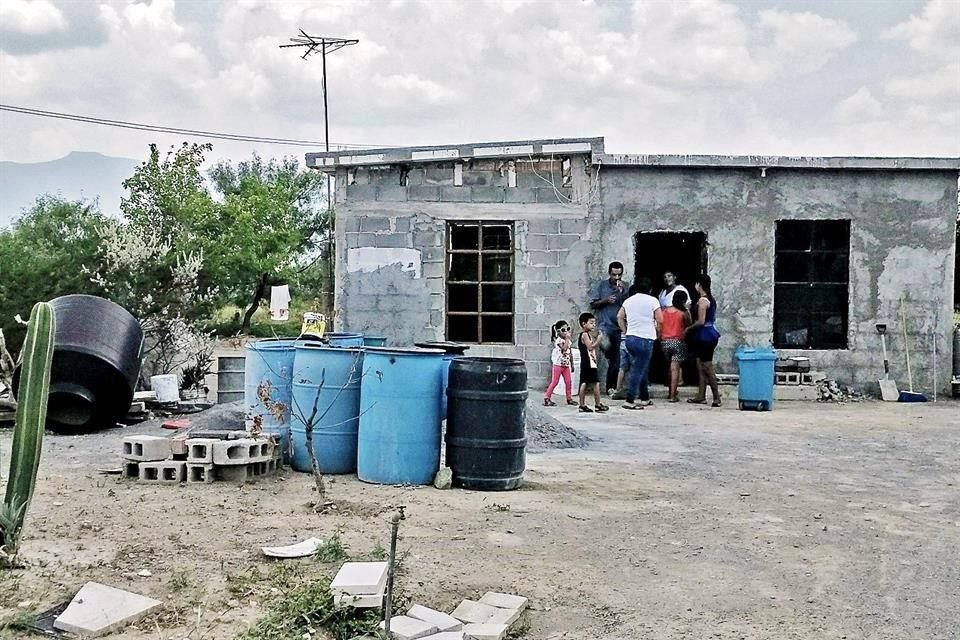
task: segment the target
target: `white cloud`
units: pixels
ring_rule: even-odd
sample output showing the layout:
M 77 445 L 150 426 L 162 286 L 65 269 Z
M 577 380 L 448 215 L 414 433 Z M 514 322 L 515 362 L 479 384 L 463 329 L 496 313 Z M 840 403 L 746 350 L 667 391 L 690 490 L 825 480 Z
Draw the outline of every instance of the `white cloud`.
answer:
M 66 26 L 66 22 L 61 11 L 48 0 L 3 0 L 0 4 L 0 23 L 4 23 L 8 29 L 27 35 L 36 36 L 64 30 Z
M 837 104 L 833 110 L 833 116 L 840 124 L 858 124 L 870 121 L 875 121 L 883 117 L 884 113 L 883 105 L 878 101 L 866 87 L 861 87 L 854 93 Z
M 827 18 L 810 12 L 794 13 L 777 10 L 766 10 L 759 13 L 761 27 L 771 35 L 772 45 L 768 53 L 774 60 L 784 66 L 790 66 L 810 71 L 820 68 L 830 60 L 835 54 L 853 44 L 857 39 L 857 34 L 844 22 Z
M 897 39 L 906 39 L 914 50 L 926 55 L 945 60 L 960 60 L 960 5 L 954 0 L 931 0 L 919 16 L 911 16 L 908 20 L 893 27 L 886 32 L 887 37 Z
M 884 91 L 889 96 L 917 101 L 944 101 L 944 106 L 951 104 L 955 107 L 960 108 L 960 61 L 955 61 L 928 72 L 919 73 L 908 76 L 896 76 L 891 78 L 885 83 Z

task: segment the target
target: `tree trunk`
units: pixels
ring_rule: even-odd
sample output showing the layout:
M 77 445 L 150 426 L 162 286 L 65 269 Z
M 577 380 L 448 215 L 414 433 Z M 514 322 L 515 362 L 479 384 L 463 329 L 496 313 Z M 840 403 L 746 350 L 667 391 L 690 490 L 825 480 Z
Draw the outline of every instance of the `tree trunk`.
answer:
M 266 295 L 266 289 L 269 283 L 269 273 L 262 273 L 259 277 L 251 304 L 244 314 L 240 329 L 240 333 L 249 330 L 252 318 L 259 307 L 259 303 Z

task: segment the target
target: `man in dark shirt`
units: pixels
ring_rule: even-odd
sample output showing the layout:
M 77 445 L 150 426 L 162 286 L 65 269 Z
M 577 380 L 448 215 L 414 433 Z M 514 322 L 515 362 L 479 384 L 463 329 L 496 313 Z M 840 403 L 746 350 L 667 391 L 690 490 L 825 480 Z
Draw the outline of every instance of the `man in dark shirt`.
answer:
M 621 334 L 618 324 L 617 317 L 622 304 L 626 297 L 626 293 L 622 283 L 624 269 L 622 263 L 615 261 L 608 265 L 608 279 L 597 282 L 590 291 L 591 308 L 595 310 L 596 319 L 601 336 L 600 347 L 608 363 L 606 377 L 606 388 L 609 395 L 616 389 L 619 369 L 619 350 L 621 339 Z

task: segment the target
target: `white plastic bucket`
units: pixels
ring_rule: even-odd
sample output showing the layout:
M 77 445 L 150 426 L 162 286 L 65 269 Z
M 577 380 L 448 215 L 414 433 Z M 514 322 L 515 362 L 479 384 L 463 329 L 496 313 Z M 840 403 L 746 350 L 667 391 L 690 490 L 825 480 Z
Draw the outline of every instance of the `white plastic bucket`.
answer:
M 157 375 L 151 377 L 151 389 L 156 393 L 157 401 L 161 403 L 167 403 L 178 402 L 180 398 L 178 376 L 171 374 Z

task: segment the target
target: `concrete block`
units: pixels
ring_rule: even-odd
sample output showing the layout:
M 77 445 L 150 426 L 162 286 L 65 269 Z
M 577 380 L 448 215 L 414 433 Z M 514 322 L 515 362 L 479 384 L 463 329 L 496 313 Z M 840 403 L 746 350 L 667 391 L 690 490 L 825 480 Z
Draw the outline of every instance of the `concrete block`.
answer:
M 505 202 L 510 203 L 535 203 L 537 195 L 535 189 L 519 187 L 521 188 L 508 188 L 505 192 Z
M 411 231 L 411 222 L 409 217 L 397 217 L 394 221 L 394 226 L 393 228 L 395 232 L 404 233 Z
M 242 430 L 195 430 L 189 433 L 189 439 L 235 440 L 249 437 L 249 432 Z
M 390 231 L 390 222 L 389 218 L 381 216 L 365 216 L 360 219 L 360 230 L 363 232 L 385 232 Z
M 355 216 L 345 217 L 338 217 L 336 221 L 337 226 L 343 229 L 347 233 L 356 232 L 360 232 L 360 218 Z
M 406 616 L 424 621 L 434 626 L 441 632 L 462 630 L 463 625 L 462 622 L 447 614 L 415 603 L 408 611 Z
M 459 187 L 443 186 L 441 189 L 441 201 L 446 202 L 469 202 L 471 197 L 471 187 Z
M 463 631 L 455 631 L 451 632 L 442 632 L 425 637 L 421 640 L 464 640 L 464 635 Z
M 413 235 L 413 244 L 414 248 L 432 247 L 442 246 L 443 243 L 442 234 L 436 231 L 415 231 Z
M 139 468 L 139 481 L 146 482 L 161 484 L 178 484 L 184 482 L 186 478 L 186 463 L 181 461 L 161 461 L 159 462 L 148 462 L 140 463 Z
M 135 401 L 137 402 L 132 402 L 128 410 L 128 413 L 133 414 L 142 413 L 146 411 L 146 406 L 145 402 L 141 401 Z
M 134 461 L 124 461 L 123 468 L 123 478 L 139 479 L 140 472 L 139 471 L 139 463 Z
M 498 606 L 497 611 L 483 624 L 503 624 L 508 626 L 508 627 L 518 620 L 522 613 L 521 609 L 513 609 L 499 608 Z
M 356 184 L 346 186 L 346 198 L 349 202 L 351 200 L 364 201 L 372 201 L 377 199 L 377 186 L 368 184 Z
M 428 623 L 406 616 L 396 616 L 391 618 L 391 623 L 390 632 L 394 640 L 417 640 L 436 633 L 438 629 Z M 381 621 L 379 628 L 384 630 L 385 624 Z
M 526 609 L 529 600 L 525 597 L 497 592 L 487 592 L 480 598 L 479 602 L 487 605 L 505 609 L 515 609 L 521 612 Z
M 551 248 L 550 240 L 551 236 L 544 234 L 528 234 L 524 240 L 526 250 L 530 251 L 535 250 L 545 251 Z
M 380 608 L 383 604 L 384 592 L 370 595 L 356 595 L 344 593 L 334 593 L 334 605 L 338 608 L 348 607 L 359 608 Z
M 377 199 L 379 201 L 390 202 L 406 202 L 408 199 L 408 187 L 396 185 L 397 186 L 380 185 L 378 190 Z
M 801 374 L 794 372 L 775 372 L 775 384 L 780 385 L 799 385 L 801 382 Z
M 464 627 L 464 640 L 503 640 L 506 636 L 508 629 L 507 625 L 503 624 L 469 624 Z
M 545 234 L 550 235 L 560 233 L 560 220 L 553 218 L 536 218 L 528 221 L 528 233 L 535 234 Z
M 475 186 L 471 188 L 471 202 L 494 203 L 504 202 L 505 198 L 505 187 L 495 187 Z
M 451 614 L 451 616 L 467 624 L 477 624 L 485 622 L 496 613 L 496 607 L 467 599 L 464 599 Z
M 170 451 L 171 455 L 176 459 L 181 459 L 186 460 L 189 450 L 189 445 L 187 444 L 188 438 L 184 437 L 175 437 L 169 439 Z
M 214 465 L 213 470 L 213 475 L 214 481 L 218 481 L 239 484 L 243 484 L 250 480 L 251 476 L 247 465 L 242 465 L 220 466 Z
M 408 188 L 408 199 L 412 201 L 426 201 L 435 202 L 440 200 L 440 196 L 441 190 L 439 186 L 432 186 L 423 185 L 419 186 L 412 186 Z
M 56 618 L 53 626 L 57 629 L 78 635 L 83 638 L 94 638 L 109 634 L 137 621 L 146 615 L 162 606 L 162 602 L 157 600 L 94 582 L 88 582 L 82 587 L 62 614 Z
M 552 250 L 548 251 L 529 251 L 525 254 L 527 257 L 529 265 L 534 266 L 560 266 L 559 252 Z
M 187 462 L 194 464 L 213 464 L 213 444 L 224 441 L 218 439 L 204 438 L 191 438 L 186 441 L 187 447 Z
M 187 483 L 196 484 L 208 484 L 215 481 L 214 464 L 197 464 L 188 462 L 186 468 L 187 475 L 186 479 Z
M 149 462 L 166 460 L 171 455 L 169 441 L 164 437 L 144 435 L 137 436 L 128 436 L 123 438 L 122 447 L 122 457 L 129 460 L 141 462 Z
M 387 233 L 376 235 L 376 247 L 383 248 L 406 248 L 411 247 L 411 242 L 409 234 L 405 233 Z
M 347 562 L 341 567 L 330 586 L 331 591 L 356 595 L 366 595 L 379 593 L 385 586 L 387 577 L 388 563 L 384 562 Z
M 586 233 L 588 226 L 588 220 L 581 218 L 579 219 L 560 219 L 560 233 L 565 234 L 574 234 L 578 236 Z
M 272 444 L 266 440 L 243 439 L 239 440 L 214 442 L 212 447 L 214 464 L 219 466 L 232 465 L 244 465 L 259 462 L 266 462 L 272 458 Z

